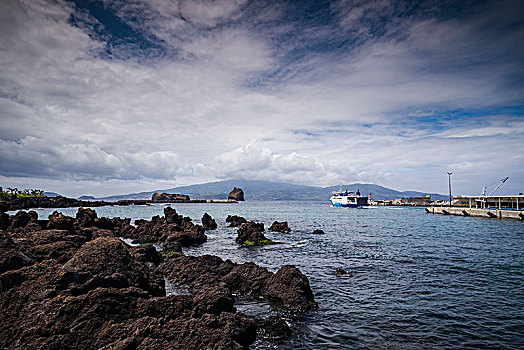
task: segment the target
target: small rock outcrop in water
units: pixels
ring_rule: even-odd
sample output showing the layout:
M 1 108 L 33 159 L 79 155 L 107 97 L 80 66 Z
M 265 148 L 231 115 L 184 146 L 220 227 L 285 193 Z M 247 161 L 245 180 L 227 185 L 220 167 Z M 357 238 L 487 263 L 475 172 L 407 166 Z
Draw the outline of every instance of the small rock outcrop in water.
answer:
M 214 230 L 217 228 L 217 224 L 216 222 L 209 214 L 205 213 L 204 214 L 201 220 L 203 228 L 206 230 Z
M 233 200 L 240 201 L 244 201 L 244 193 L 242 189 L 237 187 L 233 187 L 235 188 L 229 193 L 228 198 L 228 199 Z
M 152 196 L 152 201 L 155 202 L 170 202 L 185 201 L 189 201 L 190 199 L 189 195 L 178 194 L 162 193 L 154 193 Z
M 320 229 L 316 229 L 312 232 L 310 233 L 313 234 L 324 234 L 326 233 L 322 230 Z
M 270 227 L 267 229 L 270 231 L 283 233 L 287 233 L 291 232 L 291 230 L 288 226 L 288 225 L 287 221 L 280 222 L 276 221 L 274 221 Z
M 226 289 L 229 293 L 243 295 L 260 296 L 271 302 L 281 305 L 290 310 L 302 312 L 318 307 L 316 303 L 307 278 L 296 267 L 289 265 L 284 266 L 274 274 L 270 271 L 251 262 L 236 264 L 228 260 L 224 261 L 218 257 L 209 255 L 199 256 L 189 256 L 177 255 L 163 263 L 162 269 L 169 279 L 188 287 L 189 291 L 199 290 L 204 287 L 219 286 Z
M 264 227 L 263 223 L 256 223 L 252 221 L 248 221 L 240 226 L 238 230 L 238 234 L 236 240 L 237 243 L 245 245 L 257 246 L 258 245 L 265 245 L 277 243 L 270 240 L 263 235 Z
M 247 349 L 257 336 L 277 340 L 290 334 L 290 329 L 280 317 L 259 318 L 249 317 L 235 311 L 234 304 L 236 294 L 258 296 L 292 311 L 302 312 L 317 307 L 306 277 L 293 266 L 285 266 L 274 273 L 253 263 L 235 264 L 215 256 L 186 256 L 166 251 L 166 247 L 179 247 L 206 242 L 203 226 L 193 224 L 190 218 L 178 214 L 174 209 L 166 207 L 163 217 L 156 216 L 151 220 L 136 220 L 136 227 L 130 225 L 130 219 L 97 217 L 95 210 L 80 208 L 74 218 L 56 212 L 50 215 L 48 220 L 39 220 L 36 212 L 20 212 L 12 216 L 3 216 L 5 230 L 0 230 L 0 342 L 0 348 L 29 349 L 168 349 L 173 348 L 196 349 Z M 173 282 L 186 286 L 191 294 L 166 296 L 164 276 Z M 164 245 L 164 251 L 160 253 L 149 243 L 131 248 L 117 237 L 122 237 Z
M 225 221 L 229 224 L 230 222 L 229 227 L 238 227 L 247 222 L 248 221 L 244 218 L 236 215 L 231 216 L 229 214 Z

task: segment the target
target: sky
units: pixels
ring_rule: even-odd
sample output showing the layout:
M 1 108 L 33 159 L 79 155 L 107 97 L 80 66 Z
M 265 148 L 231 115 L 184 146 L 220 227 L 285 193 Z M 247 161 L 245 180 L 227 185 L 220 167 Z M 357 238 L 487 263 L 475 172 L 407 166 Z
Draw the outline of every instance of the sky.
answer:
M 99 196 L 154 190 L 227 179 L 265 180 L 317 186 L 370 182 L 398 190 L 447 193 L 449 170 L 454 194 L 480 194 L 483 186 L 495 187 L 500 178 L 510 177 L 497 194 L 524 193 L 524 1 L 360 1 L 131 0 L 75 1 L 51 0 L 0 0 L 0 187 L 39 188 L 71 196 L 90 195 Z

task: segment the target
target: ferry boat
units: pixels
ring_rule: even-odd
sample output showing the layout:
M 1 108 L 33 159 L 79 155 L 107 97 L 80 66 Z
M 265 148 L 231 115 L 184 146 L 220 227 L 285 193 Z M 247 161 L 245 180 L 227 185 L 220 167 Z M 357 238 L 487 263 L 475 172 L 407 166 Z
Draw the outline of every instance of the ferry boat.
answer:
M 333 191 L 330 199 L 333 206 L 338 207 L 352 207 L 354 208 L 368 205 L 368 198 L 360 194 L 358 189 L 356 193 L 347 191 L 347 190 L 343 192 L 341 188 L 339 191 Z

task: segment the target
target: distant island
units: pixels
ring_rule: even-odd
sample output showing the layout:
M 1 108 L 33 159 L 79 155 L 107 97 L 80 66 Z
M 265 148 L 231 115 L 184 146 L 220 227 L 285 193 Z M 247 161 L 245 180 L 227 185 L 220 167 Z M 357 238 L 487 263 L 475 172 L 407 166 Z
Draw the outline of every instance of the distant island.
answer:
M 227 180 L 166 189 L 161 189 L 153 191 L 118 195 L 96 198 L 88 197 L 92 200 L 119 201 L 117 200 L 146 200 L 151 199 L 154 193 L 162 193 L 183 194 L 188 195 L 193 199 L 219 199 L 228 198 L 231 188 L 236 187 L 242 188 L 245 193 L 245 200 L 317 200 L 328 201 L 332 191 L 339 189 L 340 185 L 327 187 L 306 186 L 279 182 L 260 181 L 250 180 Z M 345 189 L 353 191 L 359 190 L 364 196 L 370 193 L 373 200 L 392 200 L 400 198 L 420 197 L 424 195 L 430 194 L 433 200 L 445 200 L 449 196 L 433 193 L 428 193 L 416 191 L 398 191 L 374 184 L 355 183 L 341 186 Z M 83 196 L 82 199 L 88 201 L 87 196 Z

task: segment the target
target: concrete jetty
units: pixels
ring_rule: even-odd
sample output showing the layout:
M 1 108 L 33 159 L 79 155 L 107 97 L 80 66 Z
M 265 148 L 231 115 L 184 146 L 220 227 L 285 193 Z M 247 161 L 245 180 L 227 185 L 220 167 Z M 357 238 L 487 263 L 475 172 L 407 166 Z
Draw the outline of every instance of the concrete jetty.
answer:
M 426 213 L 434 214 L 449 215 L 463 216 L 480 217 L 490 218 L 507 219 L 511 219 L 524 220 L 524 210 L 518 210 L 504 209 L 492 208 L 484 209 L 461 207 L 426 207 Z

